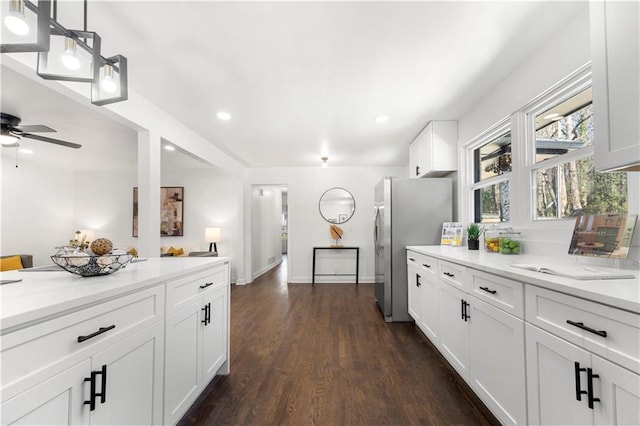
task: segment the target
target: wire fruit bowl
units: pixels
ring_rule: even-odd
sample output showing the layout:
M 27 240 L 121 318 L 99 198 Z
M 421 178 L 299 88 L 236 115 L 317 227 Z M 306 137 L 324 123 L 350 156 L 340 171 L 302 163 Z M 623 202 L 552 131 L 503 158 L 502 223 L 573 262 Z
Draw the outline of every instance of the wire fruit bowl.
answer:
M 85 277 L 105 275 L 111 274 L 125 267 L 134 257 L 129 254 L 119 254 L 91 255 L 81 252 L 79 253 L 70 253 L 58 254 L 51 256 L 52 261 L 58 266 L 71 273 Z

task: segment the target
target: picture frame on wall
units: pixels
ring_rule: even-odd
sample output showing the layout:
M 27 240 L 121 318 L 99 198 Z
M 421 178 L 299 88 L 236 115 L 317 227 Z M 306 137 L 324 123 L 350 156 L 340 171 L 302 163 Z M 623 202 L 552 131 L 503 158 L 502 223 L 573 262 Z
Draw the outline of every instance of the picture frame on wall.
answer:
M 160 214 L 160 236 L 183 236 L 184 230 L 184 225 L 183 221 L 184 215 L 184 187 L 160 187 L 160 201 L 161 205 Z M 132 233 L 133 237 L 138 237 L 138 227 L 139 223 L 138 208 L 138 187 L 133 187 L 133 222 Z

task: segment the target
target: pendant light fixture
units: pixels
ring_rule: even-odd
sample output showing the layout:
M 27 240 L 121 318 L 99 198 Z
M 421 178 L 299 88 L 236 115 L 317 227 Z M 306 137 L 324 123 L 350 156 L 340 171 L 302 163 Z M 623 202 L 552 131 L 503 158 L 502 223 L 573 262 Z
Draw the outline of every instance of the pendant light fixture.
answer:
M 27 0 L 10 0 L 6 1 L 0 1 L 0 16 L 4 17 L 2 24 L 0 53 L 34 52 L 47 51 L 49 48 L 51 0 L 39 0 L 37 6 Z
M 95 105 L 103 105 L 123 101 L 128 99 L 127 70 L 127 58 L 121 55 L 117 55 L 112 57 L 104 59 L 100 67 L 98 79 L 92 83 L 91 102 Z
M 2 30 L 2 41 L 9 41 L 32 34 L 32 22 L 36 32 L 37 43 L 2 43 L 2 53 L 25 52 L 38 52 L 36 73 L 42 78 L 50 80 L 71 81 L 91 83 L 91 102 L 96 105 L 102 105 L 128 100 L 127 71 L 127 58 L 121 55 L 105 58 L 101 56 L 101 38 L 97 33 L 87 30 L 87 0 L 84 0 L 84 30 L 68 30 L 57 21 L 57 4 L 54 0 L 52 11 L 51 0 L 38 0 L 37 6 L 29 0 L 0 0 L 0 15 L 6 17 Z M 26 34 L 19 37 L 19 33 Z

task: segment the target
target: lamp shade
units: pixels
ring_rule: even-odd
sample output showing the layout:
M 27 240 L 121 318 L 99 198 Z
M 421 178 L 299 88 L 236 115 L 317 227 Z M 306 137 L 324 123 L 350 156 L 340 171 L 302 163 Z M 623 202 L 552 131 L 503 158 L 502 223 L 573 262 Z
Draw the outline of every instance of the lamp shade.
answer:
M 221 229 L 219 228 L 207 227 L 209 228 L 205 228 L 205 241 L 210 243 L 213 242 L 219 242 L 221 238 Z

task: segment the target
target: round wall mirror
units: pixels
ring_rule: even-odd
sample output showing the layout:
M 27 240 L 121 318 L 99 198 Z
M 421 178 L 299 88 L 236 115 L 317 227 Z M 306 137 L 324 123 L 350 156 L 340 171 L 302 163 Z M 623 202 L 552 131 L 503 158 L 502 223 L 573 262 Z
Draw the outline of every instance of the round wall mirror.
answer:
M 322 217 L 329 223 L 340 224 L 344 223 L 352 217 L 355 211 L 355 200 L 352 194 L 344 188 L 335 187 L 324 192 L 319 201 L 319 210 Z

